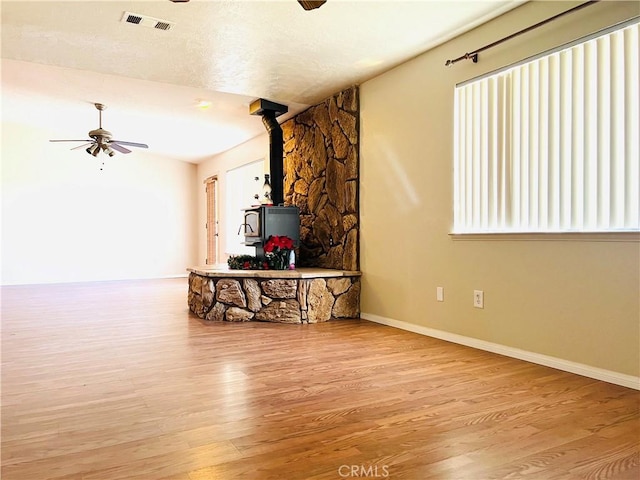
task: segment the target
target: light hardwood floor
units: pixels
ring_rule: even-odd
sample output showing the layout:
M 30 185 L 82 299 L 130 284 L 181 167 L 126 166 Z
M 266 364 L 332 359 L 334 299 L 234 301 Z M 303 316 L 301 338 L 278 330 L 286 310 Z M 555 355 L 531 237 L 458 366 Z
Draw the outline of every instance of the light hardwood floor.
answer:
M 189 314 L 186 305 L 187 279 L 174 279 L 2 288 L 2 480 L 84 479 L 89 480 L 143 479 L 147 480 L 388 478 L 395 479 L 639 479 L 640 410 L 640 392 L 364 321 L 336 321 L 315 325 L 204 323 Z

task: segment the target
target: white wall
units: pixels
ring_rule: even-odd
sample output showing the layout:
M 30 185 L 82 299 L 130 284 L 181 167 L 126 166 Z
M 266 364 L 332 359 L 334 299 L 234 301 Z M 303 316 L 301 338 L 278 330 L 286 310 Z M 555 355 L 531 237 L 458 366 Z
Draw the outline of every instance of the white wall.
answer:
M 1 154 L 2 166 L 2 284 L 28 284 L 159 277 L 184 275 L 186 267 L 195 264 L 197 247 L 196 204 L 196 165 L 154 156 L 139 150 L 127 155 L 119 154 L 111 158 L 101 154 L 95 159 L 82 150 L 69 151 L 74 144 L 49 144 L 50 131 L 26 126 L 21 123 L 3 121 Z M 4 99 L 2 109 L 15 107 Z M 105 159 L 104 171 L 100 171 L 101 159 Z
M 230 185 L 227 178 L 227 171 L 260 160 L 264 162 L 264 174 L 269 172 L 268 158 L 269 140 L 268 135 L 265 133 L 234 148 L 220 154 L 198 165 L 197 173 L 198 203 L 198 265 L 204 265 L 207 256 L 206 239 L 206 195 L 204 181 L 211 176 L 218 176 L 218 211 L 220 216 L 219 221 L 219 247 L 218 264 L 225 264 L 229 254 L 226 248 L 228 236 L 237 234 L 237 226 L 230 230 L 227 226 L 226 217 L 228 209 L 226 199 L 230 189 L 233 191 L 235 185 Z
M 229 255 L 237 255 L 241 254 L 256 255 L 255 247 L 244 245 L 244 229 L 240 229 L 244 221 L 244 214 L 243 209 L 260 203 L 264 181 L 264 160 L 260 159 L 252 163 L 247 164 L 228 170 L 225 177 L 229 184 L 234 186 L 226 189 L 225 226 L 227 234 L 225 238 L 225 244 L 221 250 Z M 257 200 L 254 195 L 258 195 Z

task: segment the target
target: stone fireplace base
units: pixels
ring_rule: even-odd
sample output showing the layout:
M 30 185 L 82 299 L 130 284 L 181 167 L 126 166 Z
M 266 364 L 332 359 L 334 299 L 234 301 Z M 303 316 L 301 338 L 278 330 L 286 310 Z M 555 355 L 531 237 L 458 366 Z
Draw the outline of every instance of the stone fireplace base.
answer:
M 294 270 L 235 270 L 198 267 L 186 269 L 190 272 L 189 279 L 188 304 L 191 311 L 200 318 L 211 321 L 263 321 L 283 323 L 315 323 L 327 321 L 333 318 L 358 318 L 360 314 L 359 300 L 360 294 L 360 272 L 314 268 L 301 268 Z

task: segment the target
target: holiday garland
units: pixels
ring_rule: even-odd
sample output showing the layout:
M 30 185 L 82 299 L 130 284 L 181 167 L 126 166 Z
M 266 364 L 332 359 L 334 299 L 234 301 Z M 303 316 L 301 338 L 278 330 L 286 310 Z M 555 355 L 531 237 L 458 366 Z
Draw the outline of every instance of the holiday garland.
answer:
M 277 270 L 283 270 L 289 268 L 289 263 L 290 254 L 294 247 L 294 242 L 289 236 L 270 236 L 264 246 L 265 258 L 249 255 L 242 255 L 230 256 L 228 260 L 228 265 L 230 269 L 256 270 L 266 270 L 270 269 Z

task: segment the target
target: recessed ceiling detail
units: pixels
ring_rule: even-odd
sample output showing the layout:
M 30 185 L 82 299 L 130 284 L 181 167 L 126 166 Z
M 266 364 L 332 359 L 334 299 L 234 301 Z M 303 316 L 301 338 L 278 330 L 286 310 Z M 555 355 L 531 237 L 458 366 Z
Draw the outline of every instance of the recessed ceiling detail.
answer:
M 152 28 L 163 30 L 169 30 L 176 25 L 174 24 L 176 23 L 140 14 L 125 11 L 121 21 L 124 23 L 128 23 L 142 26 Z

